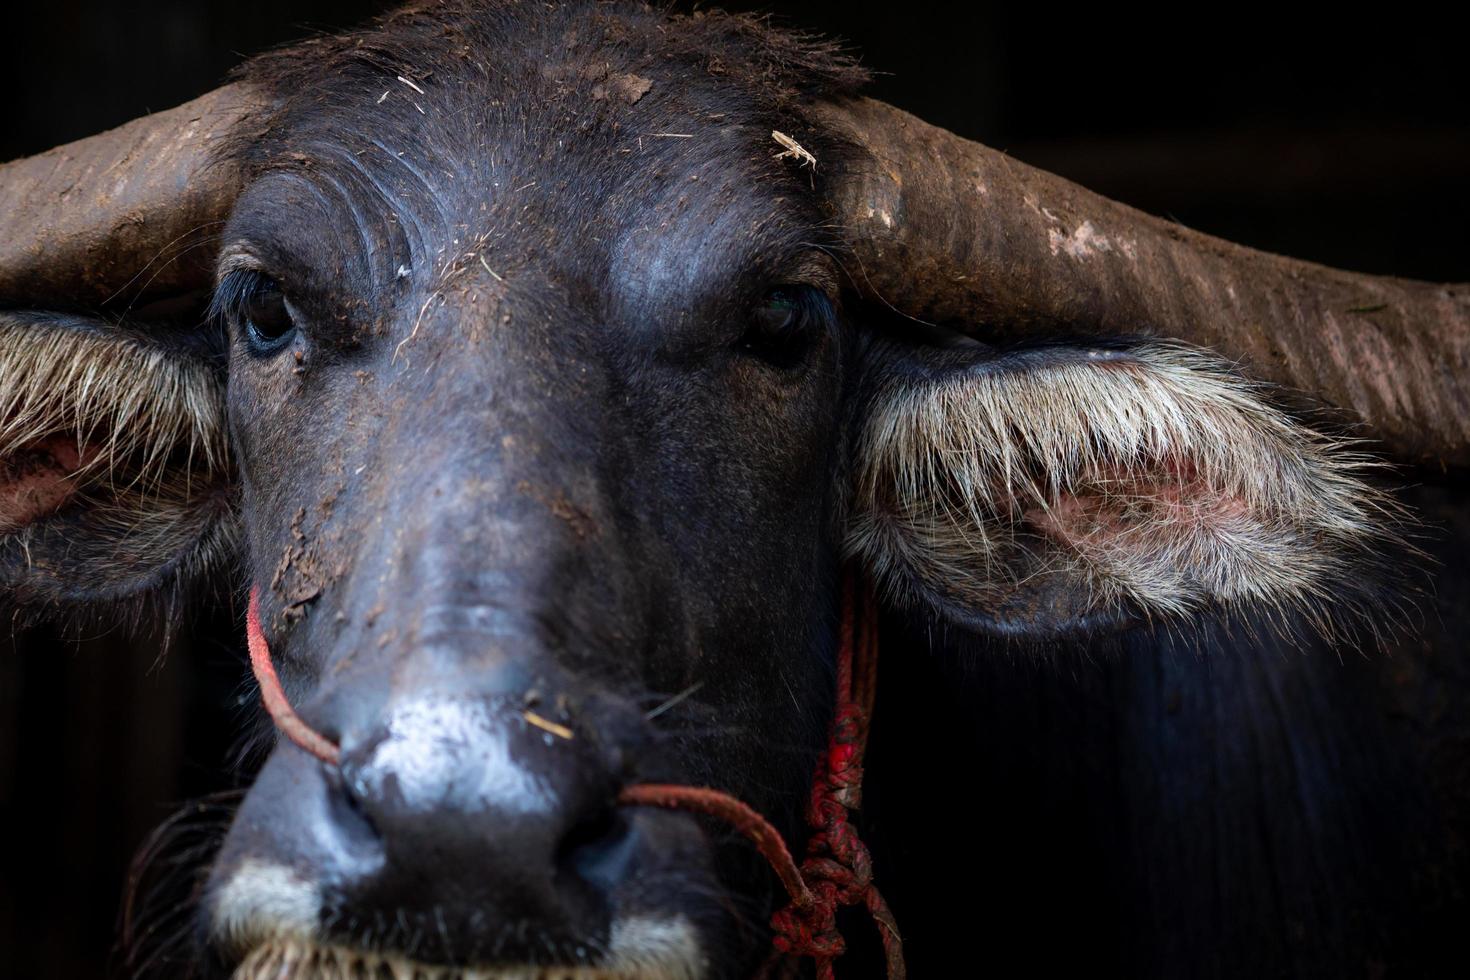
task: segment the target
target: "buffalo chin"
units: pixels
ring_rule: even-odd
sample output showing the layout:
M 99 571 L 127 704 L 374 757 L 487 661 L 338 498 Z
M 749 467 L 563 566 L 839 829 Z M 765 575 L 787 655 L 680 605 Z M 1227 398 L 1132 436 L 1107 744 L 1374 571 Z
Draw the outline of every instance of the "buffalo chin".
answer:
M 700 974 L 690 969 L 665 969 L 652 972 L 644 965 L 631 970 L 600 967 L 506 966 L 460 967 L 419 963 L 398 955 L 341 947 L 295 942 L 274 942 L 254 948 L 232 974 L 232 980 L 692 980 Z

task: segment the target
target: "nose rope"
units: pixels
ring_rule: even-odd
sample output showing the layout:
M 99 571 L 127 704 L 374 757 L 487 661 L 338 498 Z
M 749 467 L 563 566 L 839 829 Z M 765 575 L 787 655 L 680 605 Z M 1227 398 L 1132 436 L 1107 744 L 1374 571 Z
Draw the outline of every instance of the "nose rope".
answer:
M 270 651 L 259 620 L 259 588 L 252 586 L 247 613 L 247 642 L 252 669 L 260 688 L 263 705 L 279 731 L 304 751 L 335 768 L 340 762 L 340 747 L 313 729 L 295 712 L 281 685 L 273 665 Z
M 865 587 L 860 590 L 853 571 L 844 574 L 841 625 L 836 674 L 836 704 L 826 752 L 818 761 L 807 809 L 806 819 L 813 832 L 799 868 L 777 829 L 741 800 L 713 788 L 665 784 L 644 784 L 627 787 L 617 797 L 620 804 L 684 810 L 717 818 L 751 841 L 772 868 L 790 896 L 790 903 L 772 916 L 774 959 L 784 956 L 812 958 L 818 980 L 835 980 L 835 961 L 847 948 L 835 921 L 839 907 L 864 905 L 878 928 L 889 980 L 904 980 L 906 973 L 901 937 L 895 919 L 875 885 L 869 852 L 848 818 L 860 805 L 863 761 L 876 690 L 877 633 L 875 605 Z M 247 638 L 252 668 L 261 689 L 262 704 L 280 732 L 304 751 L 332 767 L 340 764 L 340 747 L 308 725 L 293 709 L 275 672 L 259 618 L 259 588 L 252 587 L 247 614 Z

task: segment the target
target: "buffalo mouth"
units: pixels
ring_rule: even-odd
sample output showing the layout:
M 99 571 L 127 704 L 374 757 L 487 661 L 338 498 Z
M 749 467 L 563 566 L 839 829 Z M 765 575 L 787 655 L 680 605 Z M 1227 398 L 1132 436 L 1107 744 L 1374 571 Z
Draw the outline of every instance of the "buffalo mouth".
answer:
M 298 941 L 274 941 L 255 947 L 232 973 L 232 980 L 697 980 L 705 972 L 696 962 L 642 962 L 621 966 L 493 966 L 471 967 L 438 965 L 417 962 L 398 954 Z

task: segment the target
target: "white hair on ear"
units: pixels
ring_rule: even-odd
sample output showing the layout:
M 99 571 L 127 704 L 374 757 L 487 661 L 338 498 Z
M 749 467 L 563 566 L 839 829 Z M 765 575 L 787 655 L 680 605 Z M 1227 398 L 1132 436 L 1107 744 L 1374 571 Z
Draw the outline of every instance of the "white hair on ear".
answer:
M 189 468 L 215 468 L 226 459 L 222 382 L 207 367 L 122 332 L 63 318 L 0 314 L 0 461 L 49 436 L 66 435 L 97 451 L 85 453 L 83 469 L 124 467 L 130 479 L 146 482 L 160 480 L 170 459 L 183 451 Z
M 1183 615 L 1213 603 L 1255 602 L 1317 614 L 1379 547 L 1393 540 L 1403 515 L 1393 499 L 1363 479 L 1375 464 L 1351 444 L 1326 437 L 1267 403 L 1262 389 L 1237 375 L 1221 360 L 1198 349 L 1152 342 L 1123 352 L 1066 351 L 963 372 L 935 381 L 895 379 L 876 396 L 858 445 L 856 504 L 846 549 L 864 560 L 893 598 L 913 600 L 915 590 L 932 590 L 981 612 L 1023 592 L 1037 576 L 1061 573 L 1084 594 L 1078 603 L 1089 610 L 1129 609 L 1149 617 Z

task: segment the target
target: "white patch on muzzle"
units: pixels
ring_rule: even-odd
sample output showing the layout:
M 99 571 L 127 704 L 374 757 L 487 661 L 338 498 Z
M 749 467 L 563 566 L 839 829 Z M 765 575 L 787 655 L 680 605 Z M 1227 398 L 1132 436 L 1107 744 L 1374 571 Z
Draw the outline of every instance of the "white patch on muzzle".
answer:
M 613 922 L 605 962 L 595 967 L 442 967 L 416 963 L 392 953 L 319 945 L 318 923 L 322 904 L 320 889 L 285 866 L 251 859 L 242 863 L 217 892 L 213 903 L 212 932 L 220 946 L 246 958 L 233 975 L 239 980 L 257 980 L 262 977 L 298 979 L 320 975 L 357 975 L 382 968 L 390 974 L 438 980 L 545 980 L 552 977 L 584 980 L 703 980 L 710 967 L 694 927 L 682 915 L 667 919 L 629 917 Z
M 484 702 L 449 699 L 427 699 L 398 705 L 388 726 L 388 737 L 374 749 L 367 771 L 369 796 L 396 796 L 407 806 L 426 813 L 439 807 L 448 787 L 454 787 L 508 815 L 543 817 L 555 810 L 555 795 L 543 776 L 518 764 L 512 756 L 504 722 Z M 473 758 L 466 755 L 465 746 L 475 746 Z
M 614 921 L 609 944 L 608 968 L 634 976 L 655 976 L 672 980 L 698 980 L 707 973 L 708 963 L 700 944 L 696 931 L 685 917 L 679 916 L 669 919 L 632 917 Z
M 215 896 L 211 921 L 214 938 L 226 948 L 243 951 L 273 940 L 311 941 L 316 935 L 322 902 L 319 886 L 302 878 L 286 866 L 247 858 L 231 875 Z

